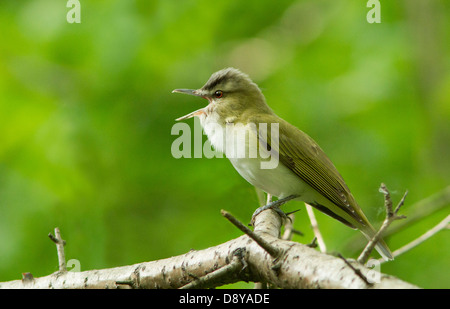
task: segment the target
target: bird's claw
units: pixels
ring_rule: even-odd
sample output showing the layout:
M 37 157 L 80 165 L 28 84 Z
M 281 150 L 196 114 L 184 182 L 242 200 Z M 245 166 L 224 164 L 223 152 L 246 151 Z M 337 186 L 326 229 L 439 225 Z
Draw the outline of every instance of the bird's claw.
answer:
M 250 226 L 254 226 L 256 216 L 263 211 L 269 209 L 271 209 L 277 212 L 284 220 L 288 219 L 291 220 L 288 216 L 288 215 L 293 212 L 287 213 L 283 212 L 280 208 L 280 206 L 293 199 L 299 196 L 296 195 L 293 195 L 274 201 L 256 209 L 252 216 L 251 222 L 249 224 Z

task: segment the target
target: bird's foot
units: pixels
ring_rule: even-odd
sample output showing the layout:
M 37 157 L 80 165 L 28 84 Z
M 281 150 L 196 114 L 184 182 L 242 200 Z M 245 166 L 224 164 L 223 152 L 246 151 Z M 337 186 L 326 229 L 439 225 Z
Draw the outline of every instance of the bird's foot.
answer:
M 286 213 L 283 212 L 280 208 L 280 206 L 288 202 L 289 201 L 298 197 L 298 195 L 290 195 L 290 196 L 280 199 L 277 200 L 269 203 L 256 209 L 252 216 L 251 223 L 250 221 L 249 225 L 254 225 L 256 216 L 263 211 L 268 209 L 272 209 L 275 211 L 284 219 L 288 218 Z

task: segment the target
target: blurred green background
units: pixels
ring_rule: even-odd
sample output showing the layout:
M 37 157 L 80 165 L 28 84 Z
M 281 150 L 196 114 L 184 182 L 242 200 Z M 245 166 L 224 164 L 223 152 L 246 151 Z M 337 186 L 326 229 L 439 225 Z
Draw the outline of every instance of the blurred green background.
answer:
M 323 0 L 241 1 L 175 0 L 153 1 L 121 0 L 81 1 L 81 24 L 71 24 L 66 21 L 66 0 L 1 1 L 0 9 L 0 281 L 20 279 L 23 272 L 31 272 L 36 278 L 57 271 L 56 248 L 46 235 L 58 226 L 66 242 L 66 259 L 79 259 L 82 270 L 113 267 L 164 258 L 216 245 L 239 236 L 241 232 L 220 216 L 220 208 L 228 210 L 244 222 L 248 222 L 258 202 L 255 190 L 239 176 L 226 159 L 187 158 L 175 159 L 171 153 L 171 144 L 177 137 L 170 134 L 174 119 L 205 105 L 201 99 L 171 94 L 173 88 L 200 88 L 213 72 L 232 65 L 249 74 L 261 87 L 270 105 L 276 113 L 312 136 L 332 159 L 370 220 L 378 226 L 384 217 L 383 196 L 377 191 L 381 182 L 386 182 L 396 203 L 408 188 L 409 194 L 402 212 L 406 215 L 414 213 L 413 204 L 450 185 L 450 2 L 443 0 L 381 1 L 381 24 L 368 24 L 366 1 Z M 449 231 L 442 231 L 420 246 L 381 267 L 381 271 L 426 288 L 450 288 L 450 250 Z M 339 251 L 350 258 L 358 255 L 345 248 L 360 234 L 318 212 L 317 217 L 329 251 Z M 448 206 L 388 239 L 391 249 L 395 250 L 433 227 L 449 213 Z M 285 210 L 303 209 L 296 215 L 295 227 L 305 233 L 304 237 L 295 236 L 294 240 L 309 243 L 313 236 L 303 204 L 295 202 L 285 205 Z M 244 282 L 231 287 L 252 287 Z M 193 119 L 186 121 L 193 128 Z

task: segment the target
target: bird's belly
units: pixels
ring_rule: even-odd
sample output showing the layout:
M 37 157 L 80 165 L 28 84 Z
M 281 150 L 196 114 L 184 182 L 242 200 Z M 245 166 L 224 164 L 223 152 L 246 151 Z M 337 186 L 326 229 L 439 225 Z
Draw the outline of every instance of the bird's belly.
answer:
M 281 198 L 286 197 L 293 194 L 302 196 L 310 187 L 291 171 L 280 162 L 279 162 L 278 166 L 272 169 L 261 169 L 261 160 L 257 158 L 229 158 L 231 163 L 243 178 L 256 187 L 274 196 Z

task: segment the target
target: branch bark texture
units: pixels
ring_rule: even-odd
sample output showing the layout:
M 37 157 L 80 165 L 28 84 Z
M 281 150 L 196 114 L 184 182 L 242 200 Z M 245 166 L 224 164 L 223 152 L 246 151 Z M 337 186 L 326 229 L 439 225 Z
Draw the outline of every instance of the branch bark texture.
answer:
M 275 258 L 250 237 L 245 235 L 216 246 L 199 251 L 193 250 L 185 254 L 160 260 L 107 269 L 85 271 L 81 272 L 59 271 L 48 276 L 26 280 L 18 280 L 0 283 L 0 288 L 141 288 L 166 288 L 213 287 L 241 281 L 250 281 L 268 283 L 283 288 L 418 288 L 413 285 L 391 276 L 378 273 L 356 262 L 350 262 L 354 267 L 349 267 L 348 262 L 336 257 L 322 253 L 303 244 L 279 238 L 281 219 L 273 210 L 266 210 L 256 217 L 254 233 L 265 239 L 267 243 L 279 253 Z M 361 274 L 369 280 L 371 284 L 362 279 Z M 355 269 L 359 270 L 358 274 Z

